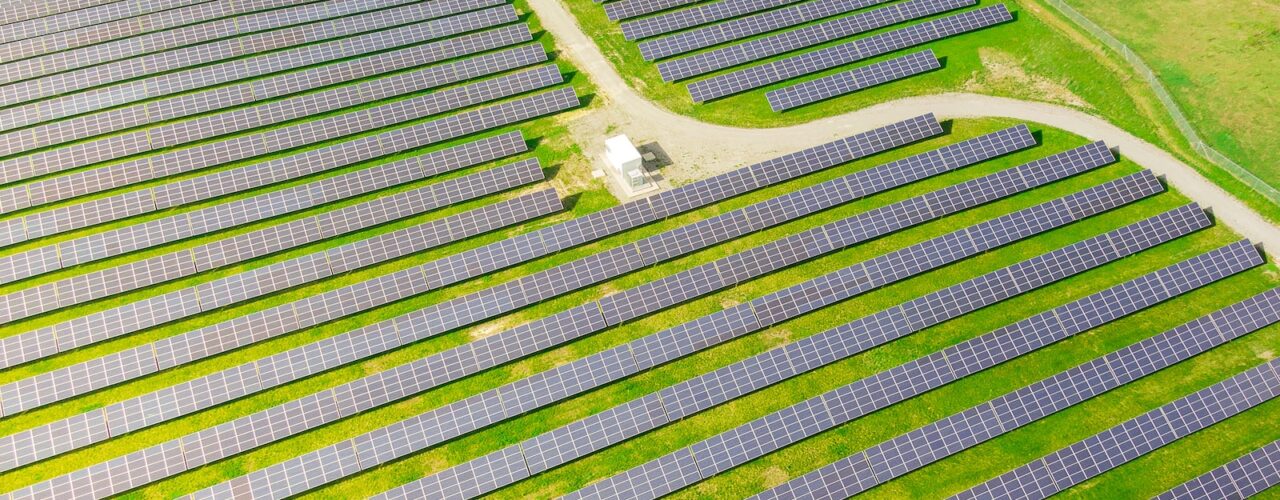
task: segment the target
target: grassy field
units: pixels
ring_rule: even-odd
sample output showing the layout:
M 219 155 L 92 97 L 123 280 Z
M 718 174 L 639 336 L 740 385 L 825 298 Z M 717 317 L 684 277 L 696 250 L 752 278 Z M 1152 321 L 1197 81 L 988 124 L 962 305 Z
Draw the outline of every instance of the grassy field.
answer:
M 1267 217 L 1280 222 L 1280 209 L 1196 153 L 1186 142 L 1152 92 L 1127 63 L 1038 0 L 978 0 L 979 7 L 1003 2 L 1015 14 L 1014 22 L 924 45 L 944 59 L 942 69 L 782 113 L 771 112 L 763 96 L 766 91 L 851 68 L 845 66 L 700 105 L 693 104 L 683 83 L 663 83 L 654 64 L 643 60 L 635 43 L 625 40 L 617 23 L 608 20 L 599 5 L 589 0 L 565 0 L 566 5 L 616 68 L 642 95 L 673 111 L 706 121 L 749 127 L 775 127 L 811 121 L 903 97 L 961 91 L 1041 101 L 1069 106 L 1104 118 L 1146 140 L 1165 148 Z M 864 64 L 891 58 L 917 49 L 909 49 L 859 63 Z M 1253 83 L 1255 88 L 1265 88 L 1265 81 Z M 896 26 L 871 32 L 878 33 L 901 27 Z M 1264 145 L 1270 135 L 1258 135 Z M 760 60 L 777 60 L 792 53 Z M 837 45 L 837 41 L 814 47 Z
M 1204 0 L 1143 1 L 1067 0 L 1071 5 L 1127 44 L 1154 69 L 1206 141 L 1272 185 L 1280 185 L 1280 153 L 1274 146 L 1280 137 L 1280 126 L 1273 118 L 1280 110 L 1280 3 L 1255 0 L 1208 1 Z
M 360 498 L 467 460 L 613 405 L 866 314 L 1181 205 L 1188 201 L 1174 191 L 961 262 L 798 318 L 305 494 L 310 498 Z M 1139 166 L 1123 160 L 1112 166 L 910 229 L 774 273 L 589 337 L 140 489 L 126 496 L 139 498 L 172 498 L 828 272 L 840 267 L 1137 171 Z M 1239 238 L 1222 224 L 790 380 L 495 492 L 501 498 L 541 498 L 564 493 L 809 396 L 1219 246 Z M 677 494 L 677 498 L 747 495 L 870 445 L 1276 285 L 1277 269 L 1271 263 L 894 406 L 738 468 Z M 805 229 L 1084 144 L 1083 138 L 1033 125 L 1043 144 L 1033 149 L 860 200 L 485 322 L 1 475 L 3 491 L 62 474 L 335 386 Z M 1280 327 L 1273 326 L 871 491 L 876 497 L 937 496 L 960 490 L 1040 455 L 1255 365 L 1280 351 Z M 871 166 L 1012 125 L 1006 120 L 962 120 L 951 123 L 949 135 L 752 193 L 485 277 L 1 420 L 1 436 L 305 344 Z M 570 210 L 511 230 L 492 233 L 0 372 L 2 384 L 432 260 L 614 205 L 617 202 L 588 173 L 585 160 L 563 126 L 577 111 L 503 129 L 519 129 L 537 146 L 532 151 L 548 167 L 549 183 L 569 199 Z M 1279 436 L 1280 402 L 1273 401 L 1072 490 L 1070 493 L 1093 496 L 1154 494 Z M 158 286 L 0 327 L 1 337 L 447 215 L 514 195 L 508 192 Z M 179 248 L 187 248 L 215 237 L 196 238 L 0 287 L 0 294 Z M 928 92 L 929 78 L 960 78 L 949 74 L 966 65 L 981 67 L 981 43 L 954 39 L 946 70 L 922 78 L 913 92 Z M 1051 55 L 1036 61 L 1037 75 L 1057 74 L 1070 92 L 1107 102 L 1124 94 L 1073 83 L 1069 72 L 1057 73 Z M 1028 16 L 988 32 L 1010 31 L 1051 40 L 1052 30 Z M 573 86 L 588 97 L 593 91 L 587 76 L 557 60 Z M 124 225 L 124 221 L 39 241 L 40 245 Z M 271 224 L 320 212 L 319 208 L 272 220 Z M 1160 131 L 1136 118 L 1132 122 L 1156 138 Z M 398 156 L 324 174 L 323 177 L 399 158 Z M 221 237 L 266 226 L 262 222 L 217 235 Z M 372 195 L 329 206 L 325 210 L 371 198 Z M 551 48 L 555 42 L 544 33 L 538 39 Z M 1004 85 L 974 74 L 975 82 Z M 935 82 L 937 85 L 966 83 L 967 79 Z M 493 165 L 483 165 L 453 175 L 470 173 Z M 890 98 L 897 84 L 882 89 Z M 424 180 L 398 190 L 438 181 Z

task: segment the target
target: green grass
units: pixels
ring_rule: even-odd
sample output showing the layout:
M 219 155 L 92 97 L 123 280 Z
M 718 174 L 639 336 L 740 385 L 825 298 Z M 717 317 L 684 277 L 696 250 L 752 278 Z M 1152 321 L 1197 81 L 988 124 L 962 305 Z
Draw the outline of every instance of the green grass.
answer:
M 1205 141 L 1272 185 L 1280 185 L 1280 153 L 1274 146 L 1280 136 L 1280 126 L 1273 118 L 1280 110 L 1280 9 L 1275 3 L 1238 0 L 1221 1 L 1193 0 L 1115 2 L 1103 0 L 1068 0 L 1070 4 L 1129 46 L 1150 65 L 1181 106 Z
M 1188 202 L 1174 191 L 964 261 L 815 312 L 308 493 L 308 498 L 362 497 L 445 468 L 657 389 L 1022 259 L 1089 237 Z M 641 318 L 563 346 L 157 483 L 128 494 L 131 497 L 172 498 L 828 272 L 831 270 L 1137 171 L 1140 168 L 1128 161 L 897 233 Z M 1118 262 L 968 315 L 710 410 L 499 491 L 494 496 L 527 498 L 566 492 L 802 399 L 1239 238 L 1222 224 Z M 365 376 L 809 228 L 1083 144 L 1085 139 L 1042 126 L 1042 146 L 825 211 L 463 329 L 1 475 L 7 490 L 81 468 Z M 902 403 L 713 478 L 679 494 L 683 498 L 747 495 L 843 455 L 1276 285 L 1276 268 L 1271 264 Z M 1280 327 L 1271 327 L 961 454 L 871 492 L 881 496 L 948 494 L 1200 387 L 1219 381 L 1280 350 Z M 1 436 L 305 344 L 858 170 L 1011 125 L 1007 120 L 956 120 L 949 135 L 732 199 L 468 282 L 2 420 Z M 521 129 L 537 146 L 531 154 L 540 158 L 555 176 L 548 181 L 574 202 L 567 212 L 1 372 L 1 384 L 404 268 L 614 205 L 615 200 L 590 178 L 587 163 L 563 125 L 575 111 L 503 129 Z M 1280 435 L 1271 423 L 1280 417 L 1280 405 L 1273 401 L 1071 491 L 1074 494 L 1156 493 Z M 0 327 L 0 336 L 29 329 L 482 205 L 512 194 L 501 194 L 220 270 Z M 1052 31 L 1027 17 L 988 32 L 1042 28 L 1029 34 L 1050 38 Z M 83 272 L 89 266 L 0 287 L 0 293 Z M 581 96 L 594 92 L 586 76 L 557 59 Z M 162 250 L 135 253 L 93 265 L 106 266 L 139 259 Z M 167 244 L 164 250 L 190 247 L 206 239 Z M 272 223 L 313 214 L 316 210 L 276 219 Z M 553 47 L 553 40 L 544 33 L 538 41 Z
M 654 63 L 643 60 L 635 43 L 624 39 L 617 23 L 607 20 L 600 6 L 589 0 L 563 0 L 582 27 L 631 86 L 647 98 L 672 111 L 709 122 L 748 127 L 776 127 L 812 121 L 904 97 L 963 91 L 1066 105 L 1099 116 L 1132 133 L 1167 150 L 1271 220 L 1280 222 L 1280 208 L 1192 150 L 1151 90 L 1120 57 L 1052 11 L 1040 0 L 979 0 L 979 7 L 1003 2 L 1016 15 L 1013 22 L 807 76 L 701 105 L 693 105 L 683 82 L 672 84 L 662 82 Z M 766 91 L 928 47 L 945 61 L 942 69 L 782 113 L 771 112 L 763 96 Z M 1259 134 L 1259 140 L 1264 146 L 1273 135 Z M 768 61 L 794 55 L 790 53 L 760 60 Z M 1266 79 L 1253 86 L 1266 89 Z M 899 25 L 872 32 L 879 33 L 903 26 Z

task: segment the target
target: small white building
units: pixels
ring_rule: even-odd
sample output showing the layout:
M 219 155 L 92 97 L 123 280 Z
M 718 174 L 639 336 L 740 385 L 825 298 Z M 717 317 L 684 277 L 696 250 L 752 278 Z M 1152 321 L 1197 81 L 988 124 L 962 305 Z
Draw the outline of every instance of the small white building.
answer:
M 643 157 L 626 135 L 618 135 L 605 140 L 605 155 L 607 162 L 619 179 L 629 184 L 633 188 L 643 186 L 647 181 L 643 171 Z

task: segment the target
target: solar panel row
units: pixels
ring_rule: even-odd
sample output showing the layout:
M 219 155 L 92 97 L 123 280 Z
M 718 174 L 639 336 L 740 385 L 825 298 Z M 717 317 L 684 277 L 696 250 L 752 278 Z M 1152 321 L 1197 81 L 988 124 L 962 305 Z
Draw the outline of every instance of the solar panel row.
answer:
M 133 17 L 155 11 L 194 4 L 201 0 L 174 0 L 168 1 L 146 0 L 124 0 L 119 2 L 107 3 L 77 10 L 60 11 L 59 7 L 46 7 L 29 10 L 23 17 L 39 12 L 51 12 L 40 17 L 14 22 L 0 26 L 0 43 L 62 31 L 118 19 Z
M 692 203 L 708 203 L 707 197 L 725 197 L 764 185 L 779 182 L 839 163 L 848 161 L 927 136 L 942 132 L 931 114 L 920 117 L 753 166 L 769 168 L 770 178 L 763 180 L 748 179 L 750 183 L 744 183 L 737 173 L 724 174 L 691 184 L 653 197 L 654 207 L 646 207 L 649 214 L 659 213 L 665 216 L 684 210 Z M 639 224 L 634 220 L 624 220 L 619 218 L 623 213 L 634 211 L 633 203 L 573 221 L 578 228 L 555 241 L 543 241 L 545 245 L 576 244 L 569 240 L 576 234 L 578 238 L 598 238 L 599 234 L 587 234 L 582 231 L 590 226 L 626 224 L 632 227 Z M 365 356 L 373 346 L 372 339 L 390 340 L 383 325 L 375 325 L 342 337 L 345 343 L 337 347 L 336 352 L 350 354 L 354 348 L 357 356 Z M 285 365 L 282 370 L 263 367 L 257 371 L 274 374 L 263 378 L 265 385 L 272 377 L 305 376 L 304 370 L 324 367 L 295 366 L 287 364 L 299 358 L 281 353 L 279 362 Z M 354 358 L 344 357 L 338 361 L 327 355 L 322 361 L 344 363 Z M 567 229 L 563 225 L 547 229 L 553 231 Z M 317 354 L 335 351 L 322 349 Z M 489 249 L 481 248 L 479 252 L 488 253 Z M 507 242 L 522 240 L 519 236 Z M 801 159 L 805 160 L 803 164 L 795 163 Z M 559 248 L 548 248 L 548 252 Z
M 0 131 L 50 120 L 96 111 L 111 107 L 249 78 L 253 78 L 422 42 L 457 33 L 448 30 L 466 29 L 456 23 L 488 15 L 488 10 L 459 15 L 454 19 L 433 20 L 360 35 L 273 52 L 256 57 L 244 58 L 153 76 L 8 108 L 0 112 Z
M 424 212 L 438 207 L 441 199 L 425 203 L 420 195 L 394 195 L 330 212 L 295 220 L 202 245 L 59 280 L 0 296 L 3 311 L 0 320 L 7 322 L 174 279 L 363 228 Z M 449 161 L 451 170 L 523 151 L 525 143 L 517 132 L 473 143 L 432 153 L 418 159 L 423 160 L 450 156 L 461 151 L 473 157 Z M 27 344 L 17 338 L 0 339 L 0 367 L 30 360 L 16 356 L 6 346 Z M 524 177 L 488 177 L 499 182 L 475 194 L 480 195 L 512 187 Z M 354 268 L 353 264 L 367 258 L 353 255 L 330 265 L 338 265 L 342 272 Z M 349 223 L 334 222 L 353 217 L 357 219 Z
M 671 303 L 643 301 L 650 288 L 641 287 L 605 298 L 599 305 L 592 303 L 413 363 L 414 367 L 397 367 L 326 391 L 316 397 L 342 402 L 356 393 L 368 398 L 371 405 L 406 397 L 406 391 L 423 391 L 506 361 L 606 328 L 623 320 L 665 307 Z M 960 161 L 947 167 L 952 169 L 1035 143 L 1025 127 L 1017 127 L 826 182 L 760 205 L 748 212 L 773 226 L 852 199 L 939 173 L 918 166 L 920 173 L 903 173 L 902 167 L 918 163 L 921 159 L 936 160 L 939 166 Z M 998 175 L 978 179 L 919 198 L 940 208 L 926 217 L 933 219 L 1006 194 L 1011 190 L 1024 190 L 1098 165 L 1055 165 L 1053 174 L 1044 174 L 1045 162 L 1035 162 Z M 741 281 L 814 255 L 786 254 L 769 263 L 754 262 L 776 254 L 779 248 L 810 243 L 812 236 L 798 235 L 713 265 Z M 256 414 L 201 432 L 186 440 L 193 442 L 219 442 L 219 455 L 283 438 L 283 431 L 268 432 L 252 430 L 261 418 Z M 26 432 L 13 448 L 0 441 L 0 456 L 44 457 L 74 443 L 67 441 L 52 442 L 26 438 L 26 434 L 49 436 L 42 428 Z M 864 222 L 891 216 L 902 210 L 900 204 L 858 216 L 844 224 L 875 225 L 863 238 L 871 238 L 920 221 Z M 200 409 L 199 405 L 174 410 L 172 401 L 158 411 L 151 394 L 142 402 L 120 403 L 144 412 L 135 419 L 152 423 Z M 279 355 L 298 365 L 311 354 L 323 355 L 333 350 L 311 345 L 297 349 L 304 354 L 283 353 Z M 386 379 L 403 379 L 405 373 L 431 373 L 431 378 L 412 383 L 387 384 Z M 290 433 L 299 432 L 328 421 L 318 418 L 288 427 Z M 305 373 L 313 373 L 320 367 L 333 367 L 328 359 L 307 360 Z M 675 275 L 674 282 L 688 282 L 687 275 L 700 273 L 696 269 Z M 610 312 L 629 301 L 626 319 Z M 716 280 L 720 287 L 732 286 L 734 279 Z M 1027 177 L 1032 184 L 1016 181 L 998 186 L 1010 179 Z M 834 195 L 833 190 L 853 190 L 852 195 Z M 118 435 L 123 424 L 112 424 L 113 435 Z M 235 442 L 254 435 L 251 445 Z M 401 341 L 411 332 L 396 329 Z M 691 231 L 681 230 L 681 237 L 695 238 Z M 253 390 L 265 390 L 271 386 L 260 383 Z M 813 250 L 829 252 L 838 248 L 832 246 Z M 226 432 L 242 438 L 216 437 Z M 401 343 L 397 341 L 383 344 L 390 348 Z M 858 241 L 846 240 L 841 245 L 850 246 Z M 357 403 L 354 411 L 369 409 Z M 279 377 L 272 385 L 289 381 Z M 125 416 L 117 415 L 109 420 L 116 422 Z M 707 226 L 716 227 L 723 223 L 713 221 Z M 721 220 L 739 220 L 732 216 Z M 200 385 L 214 387 L 214 382 Z M 217 375 L 219 381 L 228 379 Z
M 399 7 L 290 27 L 185 47 L 53 74 L 0 87 L 0 105 L 11 105 L 141 77 L 145 77 L 240 57 L 280 50 L 295 46 L 340 38 L 399 25 L 424 21 L 435 18 L 433 3 L 414 3 Z M 467 30 L 461 27 L 451 27 L 448 22 L 436 21 L 434 31 L 456 33 Z M 501 0 L 446 0 L 446 2 L 463 3 L 468 10 L 476 4 L 495 3 Z
M 189 287 L 59 323 L 4 339 L 5 361 L 24 362 L 66 351 L 223 306 L 236 296 L 220 285 L 265 273 L 269 276 L 277 267 L 269 267 L 240 273 L 208 283 Z M 313 224 L 317 218 L 356 220 L 356 225 L 365 226 L 381 223 L 373 214 L 384 214 L 388 219 L 403 216 L 391 210 L 369 209 L 371 202 L 391 208 L 401 206 L 403 211 L 422 212 L 540 180 L 544 176 L 536 159 L 530 159 L 469 176 L 399 193 L 390 197 L 344 208 L 312 219 Z M 324 255 L 308 255 L 273 265 L 295 267 L 298 272 L 284 276 L 275 276 L 270 284 L 260 283 L 254 289 L 264 295 L 274 289 L 285 288 L 340 272 L 330 268 Z M 236 242 L 262 246 L 279 244 L 277 240 L 259 238 L 261 233 L 244 238 L 238 237 Z M 201 257 L 197 252 L 179 252 L 187 256 Z M 237 290 L 238 294 L 249 294 L 250 290 Z M 263 326 L 248 323 L 245 328 Z M 6 399 L 0 388 L 0 402 Z M 197 264 L 193 267 L 198 271 L 202 268 Z
M 8 281 L 24 278 L 59 268 L 64 268 L 276 216 L 423 178 L 422 172 L 412 158 L 381 165 L 188 212 L 93 234 L 0 258 L 0 275 Z M 389 144 L 406 143 L 429 144 L 522 121 L 571 108 L 580 103 L 571 86 L 545 93 L 453 115 L 416 126 L 388 132 Z M 36 267 L 22 260 L 31 255 L 45 255 L 47 248 L 56 248 L 58 265 L 42 262 Z
M 917 299 L 843 327 L 839 337 L 832 334 L 819 334 L 827 349 L 814 349 L 819 344 L 806 340 L 764 353 L 707 374 L 693 378 L 521 442 L 517 447 L 529 467 L 522 474 L 536 474 L 715 405 L 852 355 L 857 352 L 973 310 L 1118 259 L 1107 240 L 1098 240 L 1098 244 L 1073 251 L 1057 251 Z M 483 467 L 491 458 L 505 449 L 389 491 L 378 498 L 451 498 L 476 496 L 508 484 L 519 477 L 495 475 Z M 922 313 L 915 304 L 958 299 L 971 301 L 964 310 L 955 310 L 945 317 Z M 1034 281 L 1015 281 L 1011 276 L 1038 275 Z M 620 491 L 610 497 L 627 498 L 630 492 Z M 1092 252 L 1093 259 L 1081 259 Z M 1165 240 L 1155 240 L 1147 244 L 1153 245 Z M 879 336 L 872 339 L 864 338 L 872 334 Z
M 1009 335 L 1018 332 L 1018 327 L 1044 330 L 1046 322 L 1030 323 L 1024 321 L 970 341 L 918 359 L 792 406 L 655 460 L 572 494 L 567 498 L 599 498 L 606 497 L 651 498 L 682 488 L 709 476 L 853 419 L 961 377 L 1052 343 L 1057 339 L 1030 340 Z M 904 310 L 900 305 L 896 314 L 878 314 L 832 330 L 803 349 L 806 357 L 793 359 L 802 366 L 813 362 L 811 358 L 832 350 L 840 356 L 880 344 L 898 336 L 897 332 L 922 328 L 903 319 Z M 1233 261 L 1206 266 L 1204 261 L 1237 255 L 1241 249 L 1253 250 L 1246 244 L 1217 250 L 1132 282 L 1151 281 L 1163 272 L 1163 277 L 1178 277 L 1183 285 L 1171 290 L 1157 290 L 1157 296 L 1140 303 L 1132 312 L 1255 265 L 1258 259 L 1254 250 L 1251 264 Z M 844 497 L 849 495 L 797 481 L 784 487 L 782 496 Z M 767 369 L 770 363 L 779 363 L 779 353 L 767 352 L 746 366 L 732 365 L 726 369 Z M 706 391 L 726 390 L 735 395 L 751 390 L 761 382 L 755 381 L 740 389 L 713 383 Z M 850 478 L 815 473 L 805 477 L 840 484 Z M 1087 307 L 1105 307 L 1105 302 L 1094 300 Z M 850 334 L 864 337 L 848 346 Z M 769 375 L 756 373 L 742 378 L 761 378 Z M 890 329 L 882 340 L 880 329 Z M 1105 292 L 1092 298 L 1108 297 Z M 835 332 L 842 332 L 840 337 L 832 338 Z M 764 384 L 775 383 L 766 378 Z
M 960 494 L 955 498 L 1000 498 L 1043 499 L 1128 462 L 1165 445 L 1280 395 L 1280 376 L 1274 370 L 1280 361 L 1272 361 L 1139 416 L 1054 452 Z M 1177 332 L 1185 336 L 1200 335 L 1208 338 L 1162 339 L 1169 343 L 1151 360 L 1130 361 L 1118 369 L 1122 380 L 1133 380 L 1153 369 L 1134 366 L 1149 363 L 1160 368 L 1173 363 L 1166 357 L 1194 355 L 1220 343 L 1219 334 L 1229 339 L 1280 320 L 1280 295 L 1272 291 L 1239 304 L 1252 309 L 1238 312 L 1248 323 L 1241 323 L 1239 318 L 1222 318 L 1231 330 L 1219 333 L 1217 325 L 1200 323 Z M 1200 498 L 1245 498 L 1245 496 L 1225 495 Z
M 621 27 L 624 37 L 628 40 L 635 40 L 740 16 L 792 4 L 799 0 L 721 0 L 672 12 L 621 23 Z
M 13 62 L 0 64 L 0 83 L 9 83 L 150 53 L 163 51 L 229 37 L 354 14 L 403 4 L 409 0 L 359 0 L 345 3 L 316 3 L 234 17 L 238 14 L 249 12 L 253 5 L 236 2 L 214 2 L 187 7 L 203 14 L 216 10 L 220 19 L 200 24 L 159 31 L 146 24 L 146 19 L 133 18 L 118 26 L 97 25 L 81 28 L 81 36 L 116 40 L 81 48 L 61 49 L 47 55 L 20 60 L 11 57 L 0 60 Z M 122 28 L 128 32 L 152 31 L 152 33 L 119 40 Z M 17 43 L 27 42 L 24 48 L 29 48 L 31 39 L 24 39 Z M 297 4 L 297 0 L 273 3 Z M 41 52 L 49 53 L 49 48 L 40 48 Z M 317 29 L 323 29 L 318 25 L 312 25 Z
M 33 239 L 246 190 L 337 168 L 427 145 L 475 130 L 476 124 L 448 135 L 437 130 L 451 119 L 445 118 L 351 139 L 343 142 L 201 176 L 34 213 L 24 217 L 24 239 Z M 113 173 L 135 171 L 134 180 L 142 181 L 208 166 L 214 162 L 230 163 L 299 146 L 296 140 L 273 140 L 275 131 L 293 135 L 292 129 L 321 130 L 307 139 L 322 142 L 338 134 L 355 134 L 509 97 L 562 83 L 563 79 L 555 64 L 438 91 L 369 110 L 375 113 L 394 113 L 384 120 L 374 121 L 365 116 L 341 115 L 210 143 L 91 171 L 93 178 L 111 177 Z M 55 201 L 50 199 L 76 196 L 94 187 L 68 185 L 59 178 L 14 188 L 20 190 L 27 188 L 26 195 L 9 200 L 25 204 Z M 155 131 L 144 130 L 138 133 L 146 137 L 143 141 L 155 143 L 164 137 Z M 216 127 L 220 124 L 196 120 L 190 125 Z M 250 145 L 256 140 L 263 140 L 260 148 Z M 40 199 L 31 200 L 33 191 Z M 40 191 L 48 185 L 55 185 L 48 190 Z M 74 151 L 58 150 L 73 155 Z
M 419 273 L 428 280 L 427 287 L 441 287 L 535 257 L 556 251 L 768 185 L 774 184 L 941 133 L 941 129 L 932 114 L 918 117 L 669 190 L 639 202 L 630 203 L 474 250 L 441 259 L 391 275 L 384 276 L 300 301 L 213 325 L 204 329 L 208 334 L 239 341 L 252 340 L 310 326 L 385 302 L 392 293 L 404 297 L 422 283 L 418 280 L 402 288 L 394 280 Z M 124 375 L 84 376 L 85 371 L 101 370 L 122 360 L 136 363 L 130 350 L 42 375 L 42 387 L 79 373 L 77 380 L 92 380 L 89 384 L 105 383 L 113 384 L 145 373 L 139 369 Z M 24 409 L 59 400 L 92 388 L 67 382 L 59 393 L 21 390 Z M 409 316 L 410 320 L 419 321 L 420 311 Z
M 1271 296 L 1269 318 L 1221 324 L 1201 319 L 1123 348 L 902 435 L 818 469 L 762 494 L 756 498 L 794 498 L 813 494 L 827 496 L 852 495 L 961 451 L 1154 372 L 1280 319 L 1275 298 Z M 1050 333 L 1039 333 L 986 353 L 971 351 L 970 356 L 980 356 L 973 364 L 989 359 L 1005 360 L 1013 356 L 1003 351 L 1026 351 L 1051 342 L 1060 337 Z M 1104 322 L 1120 313 L 1115 309 L 1132 307 L 1126 303 L 1105 304 L 1095 301 L 1093 305 Z M 1255 248 L 1244 244 L 1247 253 L 1234 252 L 1228 259 L 1246 259 L 1254 265 L 1262 262 Z M 1235 305 L 1207 318 L 1229 319 Z M 1147 280 L 1133 286 L 1159 290 L 1160 283 Z M 970 368 L 961 368 L 952 375 L 937 375 L 950 378 L 974 371 Z M 1037 328 L 1051 331 L 1055 324 L 1048 323 Z M 1145 301 L 1131 292 L 1130 297 L 1139 304 Z M 1214 252 L 1243 247 L 1237 243 Z M 1198 277 L 1182 278 L 1196 283 Z M 1071 328 L 1065 322 L 1060 328 Z M 1047 334 L 1051 340 L 1040 340 Z
M 5 177 L 18 180 L 71 169 L 241 131 L 270 125 L 358 105 L 397 97 L 537 62 L 539 57 L 535 51 L 527 49 L 517 57 L 482 56 L 476 61 L 463 61 L 426 68 L 379 79 L 205 116 L 193 119 L 76 143 L 1 162 L 0 166 L 10 170 Z M 0 136 L 8 150 L 21 153 L 27 145 L 20 142 L 28 134 L 19 131 Z M 7 211 L 26 207 L 21 196 L 13 196 L 12 206 L 0 206 Z M 77 140 L 86 139 L 97 131 L 68 130 L 73 133 L 79 132 Z M 514 11 L 507 7 L 510 15 L 514 18 Z
M 767 92 L 765 96 L 773 111 L 779 112 L 843 95 L 940 68 L 941 64 L 931 49 L 895 58 L 776 90 Z
M 34 57 L 53 52 L 66 51 L 88 45 L 103 43 L 122 38 L 138 36 L 150 32 L 172 29 L 213 19 L 241 15 L 257 11 L 290 6 L 301 3 L 305 0 L 250 0 L 241 2 L 206 2 L 142 15 L 131 18 L 116 20 L 64 31 L 26 38 L 0 45 L 0 60 L 11 61 Z
M 614 21 L 656 12 L 694 3 L 699 0 L 620 0 L 615 2 L 609 3 L 604 6 L 607 18 Z
M 68 11 L 82 9 L 117 0 L 14 0 L 0 15 L 0 25 L 9 24 L 31 19 L 53 15 Z
M 459 57 L 497 48 L 528 36 L 527 29 L 520 33 L 521 25 L 473 34 L 437 42 L 432 42 L 313 68 L 175 96 L 75 117 L 0 134 L 0 155 L 9 155 L 203 113 L 222 110 L 331 85 L 349 82 L 435 62 L 443 55 Z M 539 62 L 537 54 L 543 53 L 541 45 L 525 45 L 465 60 L 441 64 L 436 68 L 456 81 L 482 76 L 485 69 L 505 67 L 526 60 Z M 1 162 L 0 182 L 13 182 L 35 173 L 49 173 L 26 165 L 21 159 Z M 0 208 L 15 204 L 7 199 L 16 195 L 7 190 L 0 190 Z M 33 121 L 44 121 L 37 116 Z
M 695 102 L 703 102 L 783 81 L 794 77 L 817 72 L 958 34 L 977 30 L 1012 20 L 1012 16 L 1002 3 L 992 6 L 964 12 L 939 19 L 859 39 L 845 43 L 716 76 L 689 84 L 689 90 Z
M 640 42 L 638 48 L 645 59 L 651 61 L 752 36 L 850 12 L 867 7 L 885 3 L 890 0 L 814 0 L 797 5 L 670 35 L 659 39 Z M 624 34 L 630 25 L 637 25 L 637 31 L 663 17 L 654 17 L 622 24 Z M 671 17 L 680 16 L 681 12 L 674 12 Z
M 1188 500 L 1214 498 L 1222 499 L 1235 498 L 1248 498 L 1260 493 L 1280 483 L 1280 441 L 1274 441 L 1241 457 L 1178 486 L 1156 497 L 1157 500 Z
M 659 63 L 658 68 L 664 81 L 672 82 L 743 64 L 760 59 L 813 46 L 907 21 L 973 5 L 977 0 L 910 0 L 866 12 L 806 26 L 798 29 L 754 39 L 746 42 Z M 865 58 L 869 55 L 859 55 L 858 58 Z
M 322 471 L 337 468 L 356 470 L 366 469 L 472 430 L 502 420 L 734 338 L 762 327 L 748 304 L 742 304 L 500 387 L 323 449 L 269 467 L 200 492 L 192 496 L 217 495 L 220 491 L 242 485 L 256 497 L 277 498 L 297 493 L 334 478 L 323 476 Z M 943 237 L 867 261 L 861 265 L 899 267 L 903 272 L 869 279 L 860 278 L 864 291 L 952 262 L 967 255 L 964 250 L 951 251 L 940 247 L 952 244 Z M 1000 245 L 999 241 L 1017 239 L 1030 235 L 1009 229 L 987 240 L 988 248 Z M 335 450 L 352 450 L 350 459 L 336 464 L 321 457 Z M 1097 206 L 1120 202 L 1120 193 L 1111 199 L 1099 199 L 1096 188 L 1090 191 Z M 1065 214 L 1044 225 L 1062 224 L 1073 218 L 1065 203 L 1060 203 Z M 1003 218 L 968 228 L 975 232 L 986 226 L 1006 224 Z M 1035 207 L 1018 213 L 1036 213 Z

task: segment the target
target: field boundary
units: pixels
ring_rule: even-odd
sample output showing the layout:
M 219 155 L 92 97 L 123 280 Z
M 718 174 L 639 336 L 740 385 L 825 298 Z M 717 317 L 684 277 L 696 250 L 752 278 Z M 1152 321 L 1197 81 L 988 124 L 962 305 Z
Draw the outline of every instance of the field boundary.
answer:
M 1129 47 L 1100 26 L 1062 0 L 1042 0 L 1048 5 L 1053 8 L 1077 26 L 1088 32 L 1122 57 L 1147 83 L 1163 106 L 1173 119 L 1175 125 L 1195 151 L 1206 159 L 1223 169 L 1275 205 L 1280 206 L 1280 190 L 1267 183 L 1206 143 L 1188 120 L 1180 107 L 1148 64 Z

